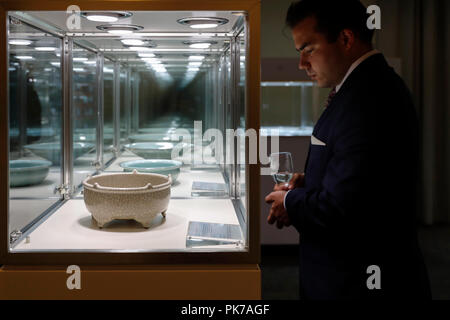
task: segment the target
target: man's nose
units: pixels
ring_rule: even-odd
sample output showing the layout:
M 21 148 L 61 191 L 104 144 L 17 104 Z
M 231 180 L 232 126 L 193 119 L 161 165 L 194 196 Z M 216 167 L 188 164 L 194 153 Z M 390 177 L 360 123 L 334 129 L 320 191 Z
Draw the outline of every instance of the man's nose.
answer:
M 301 55 L 300 53 L 300 57 L 298 67 L 301 70 L 305 70 L 309 64 L 307 60 L 302 53 Z

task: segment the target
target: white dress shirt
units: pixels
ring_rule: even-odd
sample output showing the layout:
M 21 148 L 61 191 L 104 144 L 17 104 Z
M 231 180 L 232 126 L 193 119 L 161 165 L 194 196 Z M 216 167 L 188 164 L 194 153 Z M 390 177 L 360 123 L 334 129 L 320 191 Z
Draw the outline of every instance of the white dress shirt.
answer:
M 359 58 L 351 65 L 343 79 L 340 84 L 336 85 L 336 93 L 338 92 L 348 77 L 362 62 L 371 56 L 372 56 L 381 52 L 375 49 L 368 52 Z M 284 207 L 286 210 L 286 207 L 285 202 L 287 194 L 292 190 L 289 190 L 285 195 L 283 202 Z

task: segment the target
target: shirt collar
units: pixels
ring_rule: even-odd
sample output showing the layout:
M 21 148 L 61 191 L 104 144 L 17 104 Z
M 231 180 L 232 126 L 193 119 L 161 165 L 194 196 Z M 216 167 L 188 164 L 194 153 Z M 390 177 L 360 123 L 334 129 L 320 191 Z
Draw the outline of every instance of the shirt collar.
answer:
M 341 83 L 336 86 L 336 93 L 337 93 L 344 83 L 345 81 L 348 77 L 357 67 L 360 64 L 365 60 L 371 56 L 377 54 L 381 52 L 375 49 L 369 52 L 368 52 L 355 61 L 350 67 L 347 72 Z

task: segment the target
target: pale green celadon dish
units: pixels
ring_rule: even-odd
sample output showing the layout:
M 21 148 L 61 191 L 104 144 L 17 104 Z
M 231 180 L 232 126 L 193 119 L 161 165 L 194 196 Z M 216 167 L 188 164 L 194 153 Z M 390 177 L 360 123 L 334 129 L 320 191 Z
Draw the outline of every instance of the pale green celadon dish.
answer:
M 126 144 L 124 147 L 128 150 L 137 155 L 145 159 L 171 159 L 172 151 L 176 145 L 169 142 L 137 142 L 139 143 Z
M 23 147 L 36 155 L 51 161 L 55 165 L 59 165 L 61 157 L 61 144 L 57 142 L 51 142 L 47 143 L 42 143 L 27 145 Z M 73 145 L 73 154 L 75 159 L 89 152 L 94 149 L 95 145 L 90 143 L 76 142 Z
M 172 183 L 176 181 L 178 177 L 182 166 L 182 162 L 177 160 L 155 159 L 148 159 L 144 160 L 140 160 L 126 161 L 119 164 L 125 172 L 131 172 L 134 170 L 145 173 L 154 173 L 161 174 L 167 176 L 170 174 L 172 178 Z
M 9 163 L 10 170 L 9 179 L 9 185 L 12 187 L 17 187 L 33 185 L 39 184 L 48 176 L 49 169 L 52 164 L 50 161 L 42 160 L 10 160 Z

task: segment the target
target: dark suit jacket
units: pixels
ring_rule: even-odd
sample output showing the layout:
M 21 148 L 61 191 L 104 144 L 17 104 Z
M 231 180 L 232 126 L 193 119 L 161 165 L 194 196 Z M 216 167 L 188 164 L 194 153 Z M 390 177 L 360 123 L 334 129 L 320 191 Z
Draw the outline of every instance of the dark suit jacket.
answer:
M 292 223 L 300 233 L 300 277 L 301 297 L 315 299 L 390 297 L 395 298 L 430 298 L 430 291 L 426 271 L 417 241 L 416 226 L 416 197 L 418 170 L 418 121 L 409 91 L 402 80 L 387 63 L 382 54 L 376 54 L 363 61 L 349 76 L 315 125 L 313 135 L 327 145 L 310 145 L 305 171 L 305 187 L 292 190 L 286 195 L 285 204 Z M 366 283 L 372 272 L 368 275 L 367 268 L 376 264 L 380 269 L 381 290 L 369 290 Z

